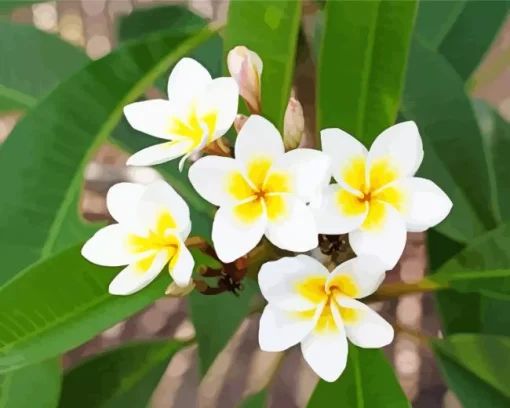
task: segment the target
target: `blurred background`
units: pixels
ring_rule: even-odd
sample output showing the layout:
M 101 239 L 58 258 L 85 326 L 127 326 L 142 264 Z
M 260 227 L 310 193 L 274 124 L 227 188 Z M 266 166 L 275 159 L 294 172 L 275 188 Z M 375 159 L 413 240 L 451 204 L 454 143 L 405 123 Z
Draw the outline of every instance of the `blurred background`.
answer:
M 244 322 L 232 340 L 220 355 L 200 386 L 194 349 L 185 349 L 173 359 L 156 392 L 156 407 L 235 407 L 244 396 L 255 392 L 264 384 L 267 371 L 283 358 L 278 377 L 272 387 L 270 407 L 304 407 L 318 379 L 302 359 L 300 351 L 292 349 L 285 355 L 264 353 L 259 350 L 257 337 L 259 316 L 255 315 Z M 117 20 L 119 16 L 129 14 L 136 8 L 149 8 L 164 4 L 180 4 L 213 21 L 225 21 L 229 0 L 62 0 L 18 8 L 7 17 L 17 22 L 32 24 L 39 29 L 54 34 L 75 45 L 83 48 L 92 59 L 100 58 L 116 47 Z M 68 369 L 84 358 L 116 345 L 136 340 L 152 338 L 187 337 L 193 334 L 194 327 L 187 317 L 186 299 L 167 298 L 161 300 L 132 318 L 109 329 L 88 343 L 67 353 L 63 362 Z M 431 353 L 406 334 L 399 332 L 394 343 L 386 350 L 404 390 L 416 408 L 435 407 L 455 408 L 459 406 L 442 381 Z M 155 170 L 146 168 L 125 168 L 127 154 L 105 143 L 87 168 L 85 189 L 81 207 L 86 218 L 93 220 L 108 219 L 104 195 L 110 186 L 120 181 L 149 182 L 159 177 Z M 498 109 L 505 119 L 510 120 L 510 21 L 507 21 L 474 77 L 472 94 L 485 100 Z M 432 296 L 417 294 L 375 306 L 383 315 L 413 330 L 431 335 L 441 336 Z M 410 234 L 406 250 L 399 264 L 389 277 L 393 281 L 417 282 L 426 272 L 426 257 L 425 238 L 423 234 Z M 297 93 L 304 106 L 308 128 L 313 128 L 313 91 L 314 65 L 308 54 L 298 53 L 296 80 Z M 307 41 L 312 41 L 317 6 L 311 1 L 304 1 L 303 30 Z M 0 141 L 7 137 L 19 118 L 19 113 L 0 117 Z

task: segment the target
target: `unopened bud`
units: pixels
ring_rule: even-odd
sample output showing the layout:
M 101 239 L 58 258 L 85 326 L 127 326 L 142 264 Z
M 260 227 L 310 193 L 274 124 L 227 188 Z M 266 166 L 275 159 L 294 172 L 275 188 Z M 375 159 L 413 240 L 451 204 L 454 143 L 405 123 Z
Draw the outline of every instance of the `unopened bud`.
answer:
M 304 118 L 302 106 L 298 100 L 291 96 L 286 110 L 284 120 L 284 144 L 287 151 L 297 148 L 299 145 L 303 136 L 304 130 Z
M 239 133 L 244 125 L 248 119 L 248 117 L 244 115 L 240 114 L 238 114 L 235 119 L 234 122 L 234 126 L 236 130 L 237 133 Z
M 227 59 L 227 63 L 230 74 L 236 81 L 239 87 L 240 94 L 246 102 L 252 114 L 253 113 L 260 113 L 261 78 L 263 67 L 262 61 L 258 55 L 244 46 L 235 46 L 229 53 Z
M 195 287 L 195 283 L 191 280 L 189 284 L 187 286 L 183 287 L 178 286 L 174 281 L 170 284 L 165 292 L 166 295 L 172 297 L 183 297 L 189 294 Z

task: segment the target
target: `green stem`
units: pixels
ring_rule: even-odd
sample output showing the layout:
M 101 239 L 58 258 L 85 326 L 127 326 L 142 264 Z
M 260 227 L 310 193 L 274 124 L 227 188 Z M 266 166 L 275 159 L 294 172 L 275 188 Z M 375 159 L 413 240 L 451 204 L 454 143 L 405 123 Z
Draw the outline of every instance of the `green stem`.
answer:
M 450 288 L 448 284 L 443 282 L 443 283 L 436 282 L 428 278 L 425 278 L 420 281 L 415 283 L 407 283 L 403 282 L 381 285 L 376 292 L 367 298 L 363 299 L 365 303 L 373 302 L 390 299 L 409 294 L 419 293 L 434 292 Z

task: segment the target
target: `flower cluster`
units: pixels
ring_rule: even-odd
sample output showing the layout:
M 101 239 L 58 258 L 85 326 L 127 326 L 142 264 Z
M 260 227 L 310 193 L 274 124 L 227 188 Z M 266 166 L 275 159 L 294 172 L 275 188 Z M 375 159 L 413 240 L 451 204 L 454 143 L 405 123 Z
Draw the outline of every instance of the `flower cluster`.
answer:
M 300 147 L 304 129 L 303 111 L 297 99 L 291 96 L 285 117 L 284 138 L 273 124 L 262 116 L 261 87 L 262 61 L 256 53 L 240 46 L 229 52 L 228 61 L 231 77 L 213 79 L 204 67 L 192 59 L 184 58 L 174 67 L 168 82 L 168 100 L 151 100 L 130 104 L 124 108 L 125 117 L 134 129 L 166 141 L 142 150 L 129 158 L 127 164 L 141 166 L 154 165 L 178 158 L 181 172 L 186 158 L 195 157 L 234 125 L 238 133 L 232 158 L 209 155 L 198 159 L 189 168 L 188 176 L 191 184 L 201 197 L 219 208 L 214 218 L 212 236 L 215 254 L 223 263 L 233 263 L 251 252 L 264 236 L 276 247 L 297 254 L 317 249 L 319 234 L 338 235 L 348 234 L 350 245 L 357 257 L 337 266 L 332 272 L 309 255 L 298 255 L 264 263 L 258 275 L 259 288 L 268 303 L 261 317 L 259 340 L 262 350 L 281 351 L 300 343 L 305 360 L 325 381 L 335 381 L 346 367 L 348 340 L 361 348 L 384 347 L 393 340 L 393 327 L 360 300 L 376 291 L 388 271 L 395 266 L 403 252 L 408 231 L 423 231 L 442 222 L 453 205 L 443 191 L 431 181 L 414 176 L 423 158 L 423 146 L 417 127 L 413 122 L 400 123 L 382 132 L 368 151 L 358 140 L 339 129 L 321 130 L 322 151 Z M 189 207 L 179 194 L 163 180 L 147 185 L 121 183 L 112 187 L 107 196 L 108 210 L 117 223 L 101 229 L 83 246 L 82 255 L 91 262 L 106 266 L 126 266 L 110 284 L 109 292 L 116 295 L 130 295 L 152 282 L 167 264 L 174 282 L 166 293 L 179 295 L 189 293 L 199 281 L 192 281 L 194 259 L 186 245 L 191 228 Z M 238 96 L 244 99 L 251 113 L 249 117 L 238 115 Z

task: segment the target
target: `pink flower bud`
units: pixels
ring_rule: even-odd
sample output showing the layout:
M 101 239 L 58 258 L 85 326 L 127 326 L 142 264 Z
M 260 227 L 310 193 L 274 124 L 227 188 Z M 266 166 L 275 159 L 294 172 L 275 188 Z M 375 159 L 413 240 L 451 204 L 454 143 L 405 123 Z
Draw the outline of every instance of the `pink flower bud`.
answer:
M 262 61 L 258 55 L 244 46 L 237 46 L 229 52 L 227 59 L 227 63 L 230 74 L 236 81 L 239 87 L 240 94 L 246 102 L 252 114 L 253 113 L 260 113 L 261 78 L 263 67 Z
M 234 122 L 234 126 L 236 130 L 237 133 L 239 133 L 244 125 L 248 119 L 248 117 L 244 115 L 240 114 L 238 114 L 235 119 Z
M 304 120 L 303 109 L 299 101 L 293 97 L 291 97 L 286 110 L 284 120 L 284 144 L 287 151 L 297 148 L 301 141 L 304 131 Z

